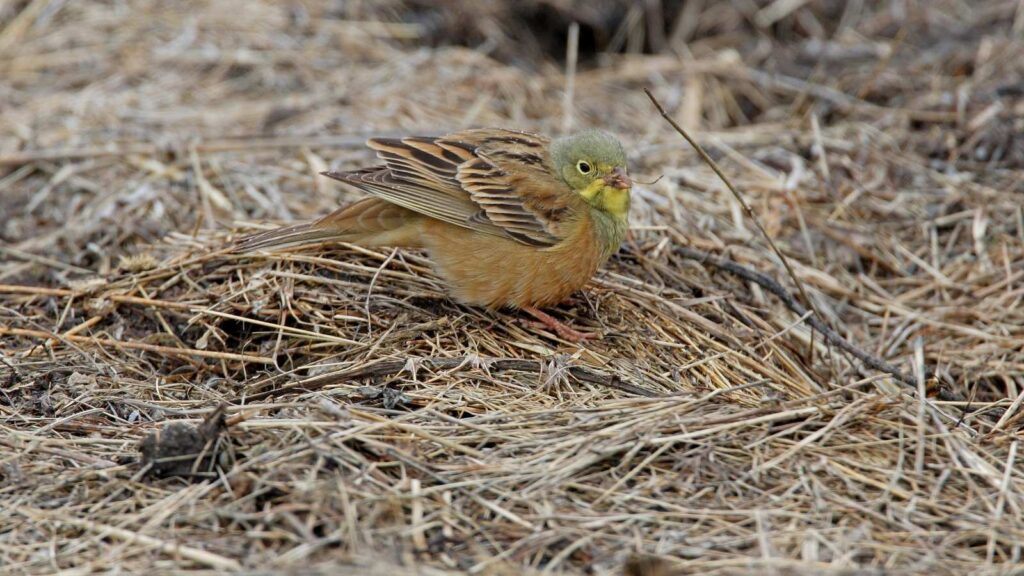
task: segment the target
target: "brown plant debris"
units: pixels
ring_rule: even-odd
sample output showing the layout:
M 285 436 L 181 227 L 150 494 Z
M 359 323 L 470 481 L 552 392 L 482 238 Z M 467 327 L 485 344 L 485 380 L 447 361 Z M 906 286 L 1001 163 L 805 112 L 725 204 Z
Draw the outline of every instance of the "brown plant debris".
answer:
M 177 476 L 197 476 L 212 469 L 219 453 L 217 443 L 226 428 L 224 416 L 227 405 L 223 404 L 209 414 L 198 426 L 189 423 L 178 421 L 170 422 L 145 436 L 140 443 L 139 448 L 142 464 L 153 476 L 163 478 Z
M 1024 7 L 1019 0 L 788 1 L 472 0 L 93 2 L 0 1 L 0 574 L 177 573 L 449 575 L 662 574 L 1012 574 L 1024 563 L 1024 473 L 1019 456 L 1024 399 Z M 474 126 L 502 126 L 550 134 L 592 125 L 616 132 L 626 145 L 635 186 L 629 239 L 587 288 L 548 313 L 602 339 L 575 346 L 513 311 L 492 312 L 454 303 L 422 252 L 329 244 L 271 254 L 234 255 L 228 248 L 242 235 L 319 216 L 362 195 L 317 174 L 372 164 L 365 137 L 444 133 Z M 645 88 L 715 161 L 747 207 L 651 107 Z

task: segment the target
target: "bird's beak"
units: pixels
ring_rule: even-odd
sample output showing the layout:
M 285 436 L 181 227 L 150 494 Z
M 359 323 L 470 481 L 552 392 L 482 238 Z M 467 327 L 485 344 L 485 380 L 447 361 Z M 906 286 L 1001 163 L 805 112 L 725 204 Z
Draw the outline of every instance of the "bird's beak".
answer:
M 632 183 L 625 170 L 623 167 L 616 167 L 612 172 L 604 176 L 603 178 L 606 184 L 617 189 L 624 190 L 630 189 Z

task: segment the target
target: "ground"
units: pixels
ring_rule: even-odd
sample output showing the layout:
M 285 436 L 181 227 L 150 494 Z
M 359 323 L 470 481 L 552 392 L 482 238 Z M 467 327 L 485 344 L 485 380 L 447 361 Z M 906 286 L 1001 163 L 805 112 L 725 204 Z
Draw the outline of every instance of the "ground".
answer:
M 0 572 L 193 572 L 405 574 L 859 574 L 863 573 L 1004 574 L 1024 569 L 1024 473 L 1017 459 L 1024 370 L 1024 3 L 1005 1 L 494 2 L 370 1 L 71 2 L 0 1 Z M 504 126 L 550 134 L 594 125 L 617 133 L 626 145 L 635 186 L 630 238 L 588 287 L 550 313 L 604 338 L 572 345 L 513 311 L 490 312 L 452 302 L 423 253 L 332 245 L 265 255 L 236 255 L 223 250 L 239 235 L 273 224 L 316 217 L 362 195 L 316 174 L 373 163 L 362 142 L 370 135 L 437 134 L 472 126 Z M 657 113 L 645 88 L 708 150 L 752 213 Z M 774 279 L 811 313 L 796 312 L 775 294 L 716 265 L 722 257 Z M 869 367 L 808 326 L 812 316 L 904 378 Z M 158 457 L 199 451 L 204 457 L 183 467 Z

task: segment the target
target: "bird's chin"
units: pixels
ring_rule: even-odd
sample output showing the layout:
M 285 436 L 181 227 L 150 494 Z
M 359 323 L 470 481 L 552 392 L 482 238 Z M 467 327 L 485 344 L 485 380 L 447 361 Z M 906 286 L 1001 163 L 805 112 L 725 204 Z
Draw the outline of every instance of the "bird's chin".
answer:
M 630 197 L 630 188 L 623 188 L 605 185 L 591 187 L 581 192 L 581 196 L 594 208 L 616 216 L 620 216 L 628 213 Z

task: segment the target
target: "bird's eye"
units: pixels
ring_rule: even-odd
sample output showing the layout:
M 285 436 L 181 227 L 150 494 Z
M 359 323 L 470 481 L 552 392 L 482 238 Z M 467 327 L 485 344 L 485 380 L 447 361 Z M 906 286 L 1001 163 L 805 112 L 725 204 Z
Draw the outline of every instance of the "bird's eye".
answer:
M 584 161 L 579 161 L 577 164 L 577 168 L 580 173 L 585 175 L 588 174 L 592 171 L 592 166 L 588 162 Z

